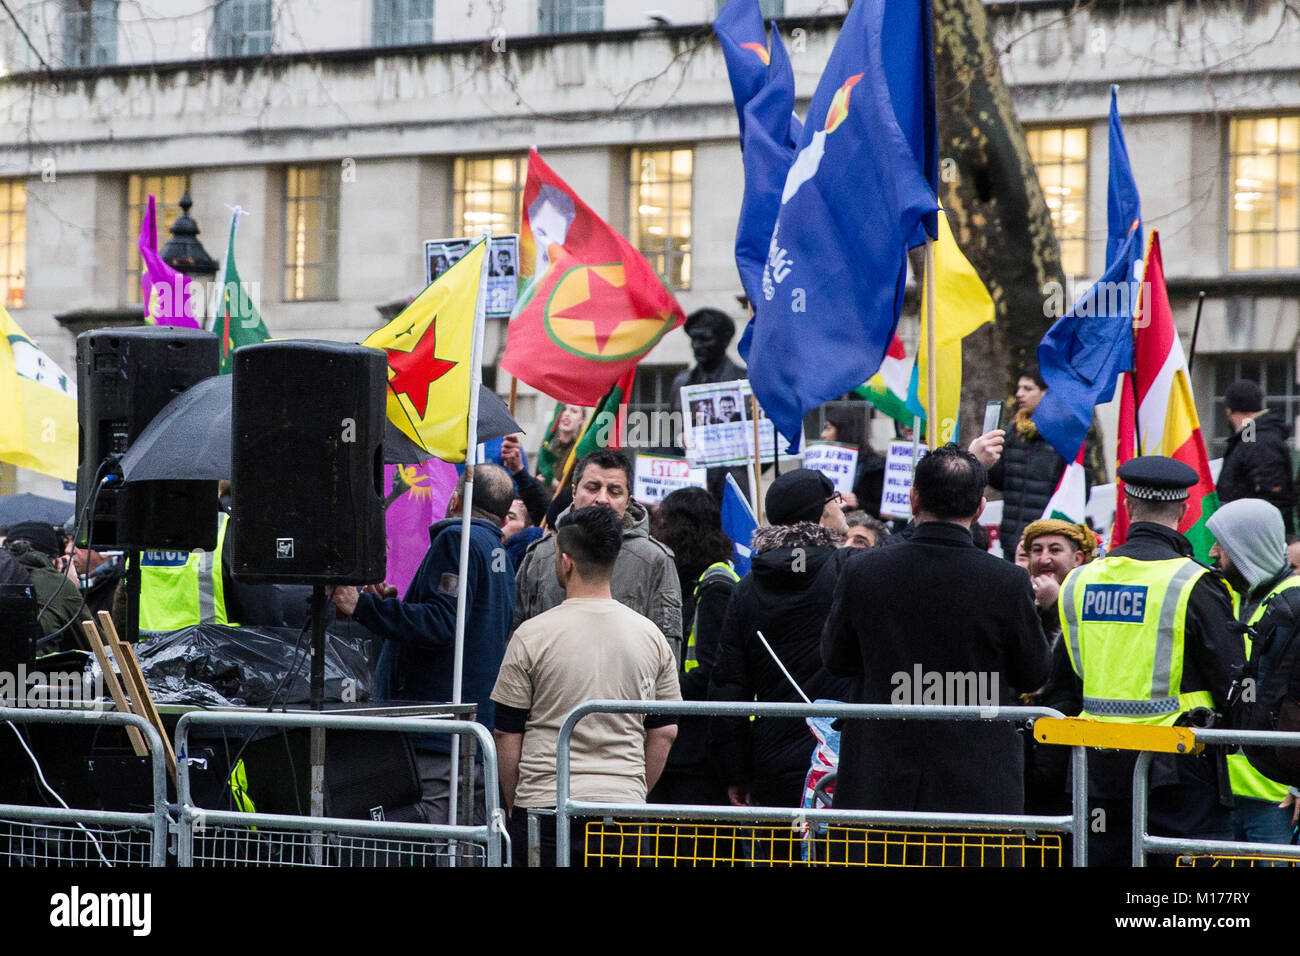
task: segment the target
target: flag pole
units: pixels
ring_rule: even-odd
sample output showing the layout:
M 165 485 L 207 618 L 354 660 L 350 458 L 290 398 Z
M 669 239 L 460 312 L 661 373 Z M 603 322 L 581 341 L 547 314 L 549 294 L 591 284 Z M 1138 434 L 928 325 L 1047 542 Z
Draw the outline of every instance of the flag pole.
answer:
M 1196 351 L 1196 346 L 1199 329 L 1206 292 L 1202 289 L 1198 294 L 1197 306 L 1187 360 L 1187 369 L 1189 380 Z
M 760 525 L 764 522 L 764 516 L 762 510 L 762 482 L 761 473 L 762 467 L 759 416 L 759 405 L 756 395 L 751 388 L 750 395 L 751 415 L 753 423 L 754 451 L 752 462 L 754 481 L 754 498 L 756 519 Z M 776 444 L 774 434 L 774 445 Z
M 926 432 L 928 449 L 933 450 L 938 447 L 939 426 L 937 404 L 935 311 L 935 267 L 934 240 L 927 236 L 925 244 L 924 273 L 925 297 L 927 400 L 926 409 L 927 427 Z
M 471 349 L 470 388 L 467 431 L 465 482 L 462 504 L 461 541 L 457 587 L 457 601 L 453 675 L 453 704 L 462 704 L 463 666 L 467 592 L 474 482 L 474 467 L 477 463 L 478 452 L 477 425 L 481 379 L 481 364 L 485 318 L 485 291 L 488 263 L 486 244 L 492 232 L 485 226 L 482 231 L 485 250 L 481 265 L 478 293 L 476 299 Z M 451 741 L 451 753 L 448 825 L 457 825 L 460 736 L 453 733 Z M 449 863 L 454 866 L 457 860 L 454 850 Z
M 513 419 L 515 415 L 518 387 L 518 379 L 512 375 L 510 382 L 510 386 L 508 402 L 508 411 Z

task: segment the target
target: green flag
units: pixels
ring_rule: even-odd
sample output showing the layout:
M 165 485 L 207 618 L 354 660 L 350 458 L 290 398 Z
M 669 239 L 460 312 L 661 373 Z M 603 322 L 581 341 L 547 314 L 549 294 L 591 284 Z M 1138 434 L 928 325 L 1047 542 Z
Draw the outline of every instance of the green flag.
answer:
M 226 375 L 232 371 L 234 350 L 241 346 L 264 341 L 271 337 L 252 300 L 250 291 L 240 278 L 235 264 L 234 245 L 237 223 L 242 210 L 237 208 L 233 211 L 228 246 L 222 271 L 219 276 L 217 304 L 211 329 L 219 335 L 221 343 L 220 373 Z

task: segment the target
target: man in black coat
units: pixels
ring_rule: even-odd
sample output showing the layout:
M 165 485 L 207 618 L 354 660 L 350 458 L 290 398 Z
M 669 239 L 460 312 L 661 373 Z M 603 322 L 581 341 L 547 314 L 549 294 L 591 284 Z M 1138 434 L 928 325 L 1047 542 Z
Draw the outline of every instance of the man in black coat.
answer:
M 1287 445 L 1288 431 L 1280 413 L 1265 409 L 1261 389 L 1256 382 L 1240 379 L 1229 386 L 1225 394 L 1225 411 L 1235 431 L 1228 441 L 1216 489 L 1221 503 L 1247 498 L 1260 498 L 1273 504 L 1282 514 L 1287 536 L 1293 531 L 1294 488 L 1291 473 L 1291 456 Z
M 852 682 L 831 677 L 822 666 L 819 641 L 839 571 L 850 550 L 838 548 L 847 529 L 840 500 L 831 481 L 818 471 L 797 469 L 784 473 L 771 484 L 765 498 L 767 514 L 773 525 L 754 531 L 750 572 L 736 586 L 722 624 L 717 658 L 707 694 L 710 701 L 802 702 L 790 679 L 811 699 L 849 700 Z M 816 742 L 804 719 L 760 717 L 753 721 L 743 718 L 715 718 L 710 725 L 710 749 L 733 805 L 799 806 Z M 791 677 L 784 675 L 773 656 L 778 657 Z M 772 651 L 757 637 L 760 630 Z
M 946 445 L 926 455 L 916 466 L 911 500 L 917 526 L 910 539 L 896 546 L 855 553 L 848 561 L 835 589 L 835 600 L 822 635 L 822 656 L 828 672 L 861 680 L 857 703 L 979 705 L 993 712 L 998 705 L 1015 705 L 1019 693 L 1038 689 L 1048 676 L 1050 656 L 1026 572 L 973 546 L 969 527 L 983 509 L 986 470 L 970 452 Z M 1023 812 L 1024 746 L 1013 724 L 1003 721 L 872 721 L 845 721 L 834 804 L 838 808 L 989 813 Z

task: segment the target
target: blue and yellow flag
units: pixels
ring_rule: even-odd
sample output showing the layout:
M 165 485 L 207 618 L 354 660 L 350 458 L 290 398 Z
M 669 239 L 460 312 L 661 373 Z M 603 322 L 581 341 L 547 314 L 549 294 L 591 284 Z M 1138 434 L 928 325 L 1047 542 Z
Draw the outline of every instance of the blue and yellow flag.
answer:
M 384 350 L 388 357 L 387 417 L 405 434 L 426 451 L 445 462 L 462 462 L 466 460 L 473 338 L 486 241 L 480 240 L 443 275 L 428 286 L 390 323 L 370 335 L 362 344 Z
M 862 384 L 877 371 L 893 340 L 903 299 L 907 248 L 927 235 L 926 222 L 938 209 L 934 189 L 903 128 L 927 130 L 935 124 L 932 95 L 933 49 L 919 40 L 929 32 L 919 23 L 909 33 L 914 43 L 904 48 L 891 33 L 888 68 L 919 87 L 896 103 L 887 78 L 883 36 L 886 17 L 884 0 L 856 0 L 846 19 L 808 110 L 799 151 L 789 167 L 757 297 L 748 372 L 755 393 L 782 435 L 799 436 L 806 413 Z M 928 3 L 898 4 L 915 16 L 928 15 Z M 900 124 L 899 109 L 919 110 L 921 119 Z
M 23 330 L 4 309 L 0 307 L 0 461 L 69 481 L 75 480 L 78 460 L 78 425 L 75 383 Z

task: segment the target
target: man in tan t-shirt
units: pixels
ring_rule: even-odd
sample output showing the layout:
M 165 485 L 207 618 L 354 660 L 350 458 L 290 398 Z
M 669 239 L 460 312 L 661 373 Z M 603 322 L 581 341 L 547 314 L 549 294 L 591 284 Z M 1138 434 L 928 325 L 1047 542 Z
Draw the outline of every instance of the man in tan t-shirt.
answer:
M 496 703 L 495 730 L 502 786 L 511 815 L 509 827 L 517 865 L 525 865 L 527 848 L 526 808 L 553 808 L 556 804 L 556 749 L 559 728 L 565 716 L 576 706 L 591 699 L 681 700 L 675 658 L 663 634 L 655 624 L 611 597 L 609 578 L 623 541 L 620 517 L 608 507 L 594 506 L 570 512 L 558 523 L 555 572 L 567 595 L 561 604 L 522 623 L 510 639 L 491 698 Z M 642 803 L 660 775 L 676 733 L 676 718 L 661 715 L 593 714 L 579 722 L 572 737 L 570 790 L 575 799 L 619 803 Z M 555 865 L 554 818 L 543 818 L 542 865 Z M 581 854 L 582 840 L 575 840 L 576 856 Z

